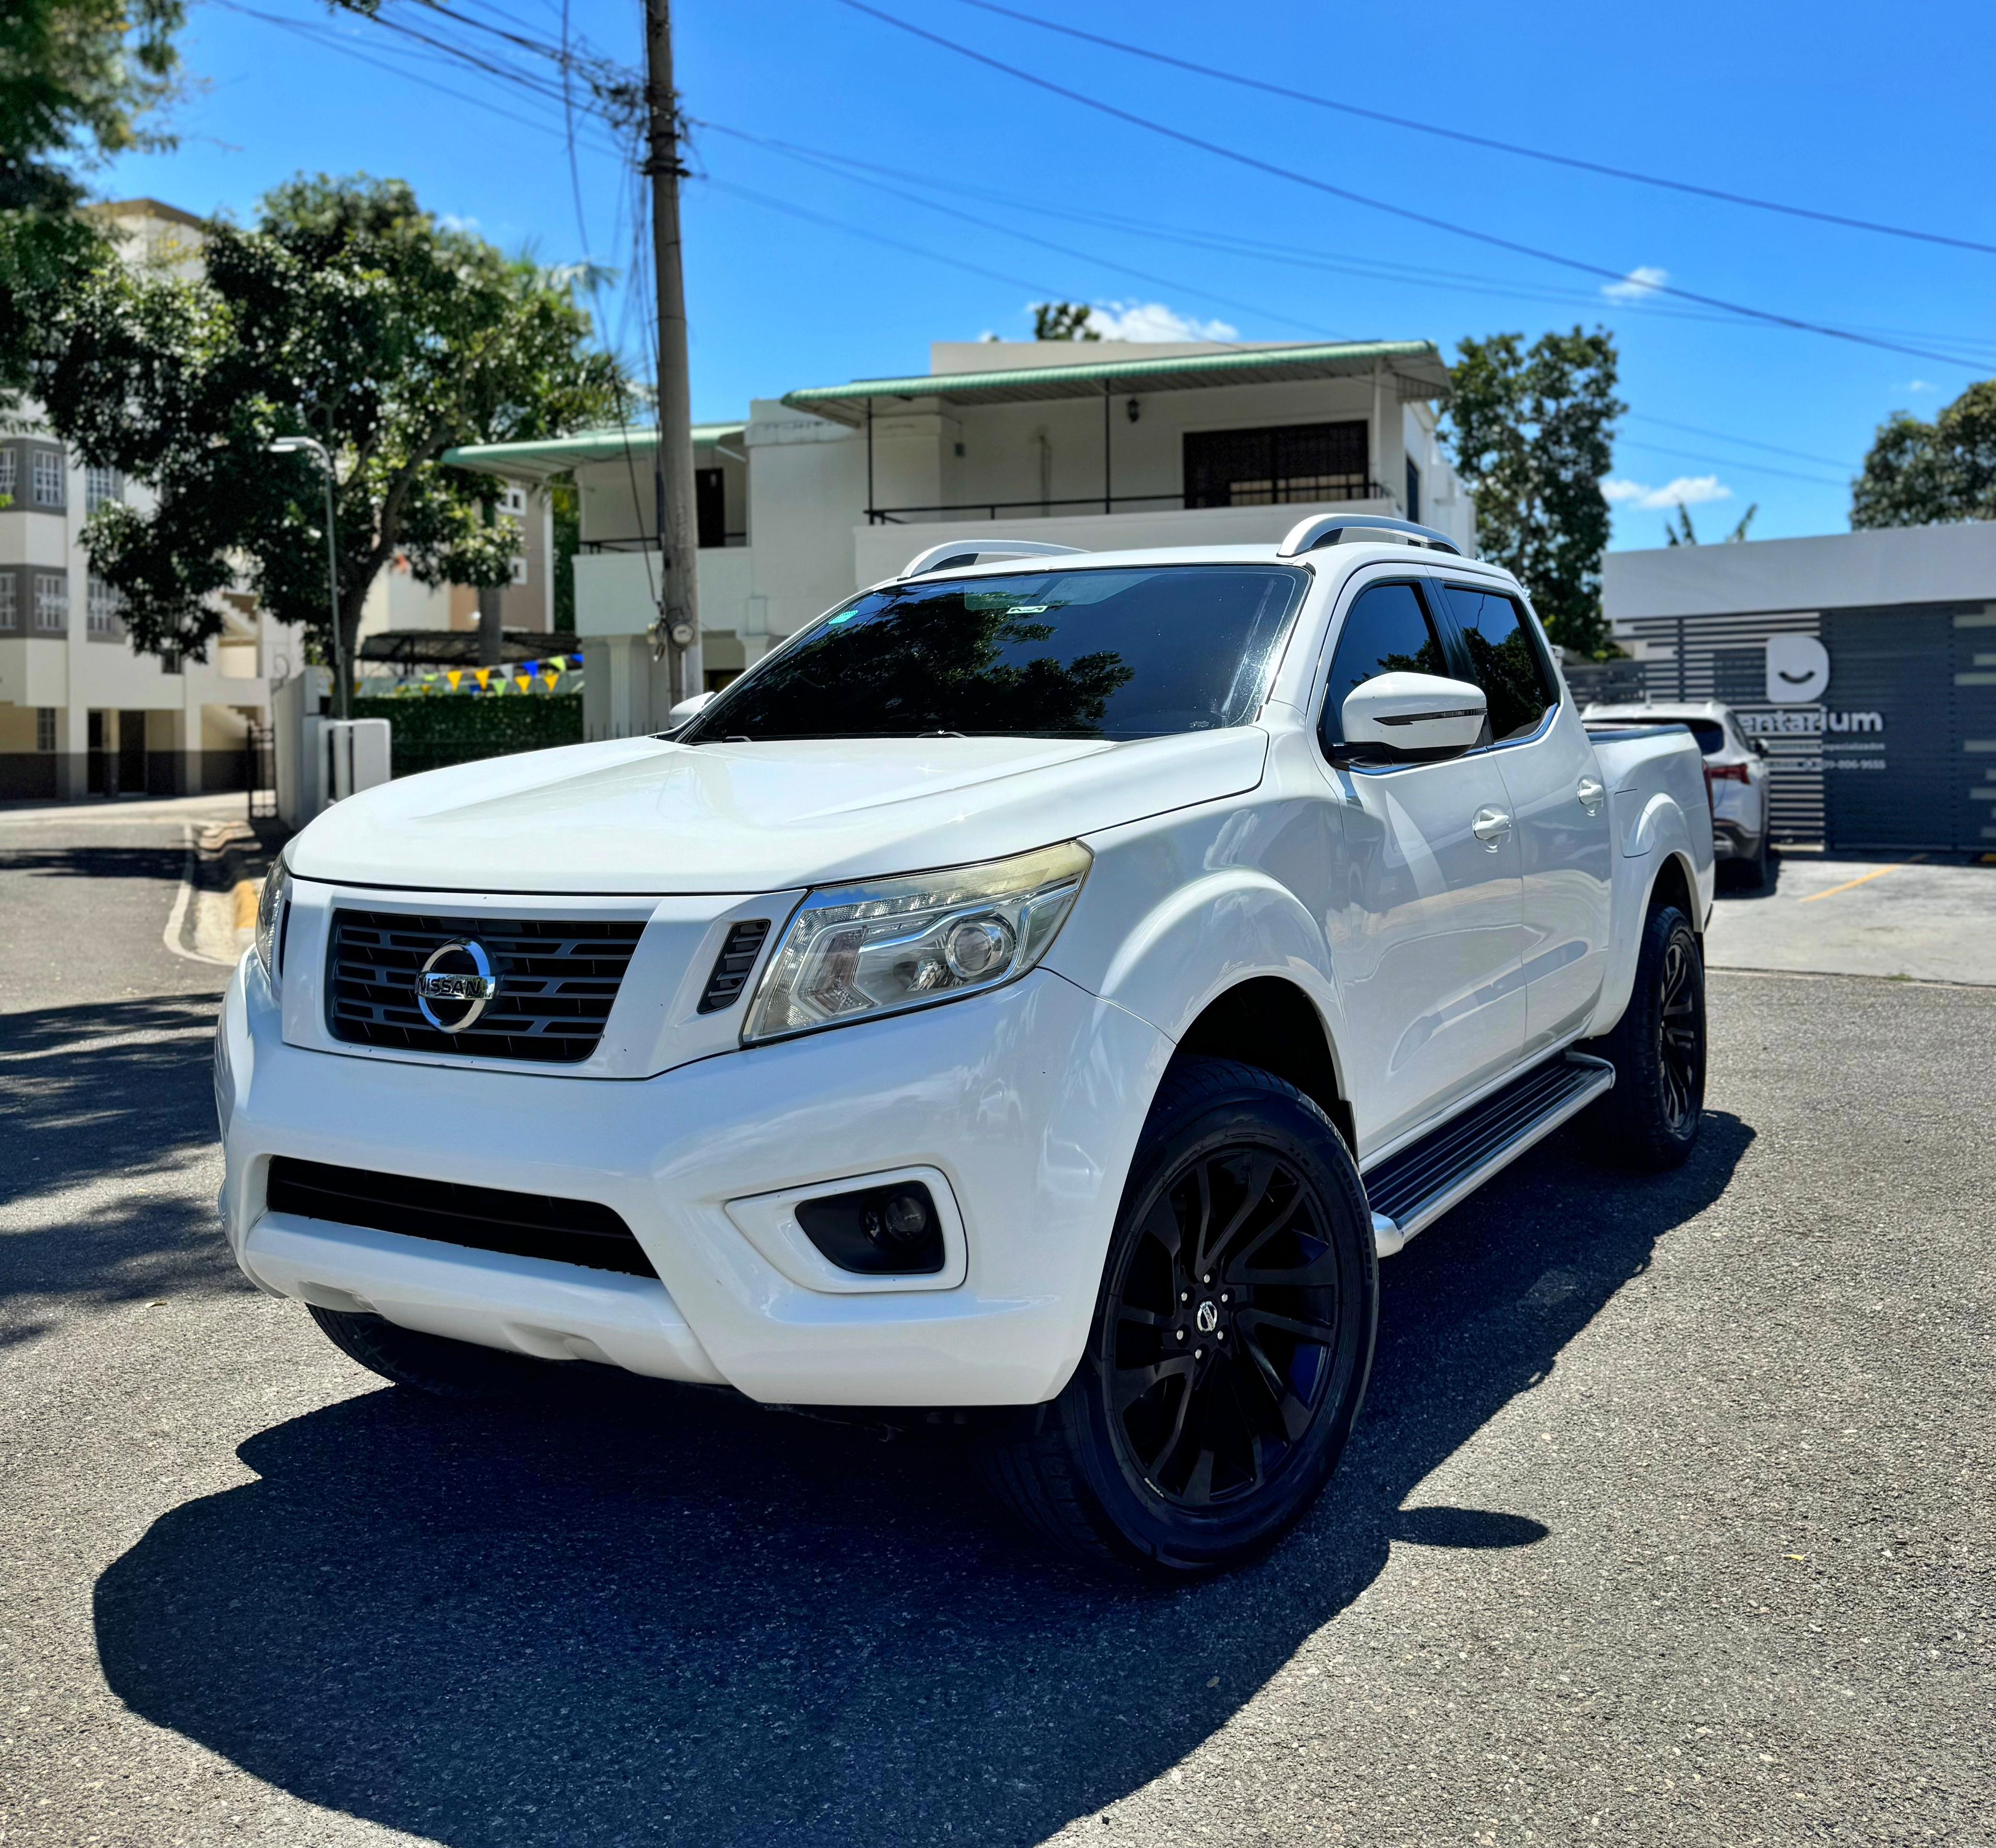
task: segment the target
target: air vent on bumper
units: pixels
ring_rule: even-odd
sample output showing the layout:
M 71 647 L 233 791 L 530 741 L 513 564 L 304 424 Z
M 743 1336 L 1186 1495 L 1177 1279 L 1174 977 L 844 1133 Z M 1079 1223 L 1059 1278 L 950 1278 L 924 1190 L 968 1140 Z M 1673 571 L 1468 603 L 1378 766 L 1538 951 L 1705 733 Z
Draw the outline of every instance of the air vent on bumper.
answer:
M 277 1155 L 271 1160 L 266 1199 L 270 1210 L 429 1240 L 453 1245 L 649 1277 L 657 1274 L 621 1216 L 602 1203 L 363 1170 Z
M 725 1010 L 739 999 L 770 928 L 768 919 L 739 921 L 731 927 L 699 1005 L 698 1011 L 704 1014 Z

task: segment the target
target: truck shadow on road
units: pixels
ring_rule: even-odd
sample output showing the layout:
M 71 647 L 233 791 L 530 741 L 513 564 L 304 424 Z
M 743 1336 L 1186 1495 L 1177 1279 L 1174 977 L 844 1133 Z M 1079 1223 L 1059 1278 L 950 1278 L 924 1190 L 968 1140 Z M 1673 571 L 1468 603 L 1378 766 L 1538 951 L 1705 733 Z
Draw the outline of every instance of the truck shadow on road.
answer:
M 944 1443 L 876 1444 L 852 1430 L 761 1412 L 727 1396 L 589 1376 L 535 1413 L 462 1410 L 395 1389 L 370 1392 L 259 1433 L 239 1453 L 259 1479 L 166 1514 L 98 1582 L 96 1636 L 109 1685 L 132 1709 L 310 1802 L 463 1848 L 524 1843 L 840 1844 L 952 1839 L 1030 1844 L 1159 1777 L 1204 1741 L 1382 1573 L 1394 1544 L 1488 1548 L 1537 1543 L 1547 1530 L 1512 1511 L 1402 1506 L 1413 1487 L 1554 1367 L 1563 1347 L 1650 1259 L 1655 1244 L 1722 1193 L 1753 1132 L 1733 1117 L 1712 1115 L 1692 1164 L 1663 1179 L 1620 1177 L 1589 1163 L 1579 1125 L 1528 1158 L 1388 1265 L 1371 1401 L 1344 1468 L 1313 1516 L 1268 1561 L 1229 1581 L 1168 1593 L 1104 1585 L 1040 1554 L 987 1511 L 961 1455 Z

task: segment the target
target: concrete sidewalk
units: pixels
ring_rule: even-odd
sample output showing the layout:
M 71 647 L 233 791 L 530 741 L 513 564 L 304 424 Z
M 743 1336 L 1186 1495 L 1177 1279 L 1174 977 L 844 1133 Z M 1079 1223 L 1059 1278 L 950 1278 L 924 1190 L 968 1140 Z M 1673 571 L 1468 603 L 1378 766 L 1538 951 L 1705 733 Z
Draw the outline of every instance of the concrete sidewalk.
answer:
M 1777 876 L 1765 893 L 1721 890 L 1709 927 L 1708 961 L 1716 969 L 1840 974 L 1996 986 L 1996 866 L 1929 864 L 1919 859 L 1852 862 L 1791 853 L 1779 859 Z

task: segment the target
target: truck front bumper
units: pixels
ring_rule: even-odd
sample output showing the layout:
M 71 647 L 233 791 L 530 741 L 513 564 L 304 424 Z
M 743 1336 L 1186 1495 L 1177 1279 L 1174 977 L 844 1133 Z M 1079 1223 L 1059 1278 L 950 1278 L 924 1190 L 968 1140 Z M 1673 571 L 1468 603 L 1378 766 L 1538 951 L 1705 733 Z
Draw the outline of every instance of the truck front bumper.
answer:
M 410 1327 L 549 1358 L 597 1359 L 659 1378 L 728 1384 L 763 1402 L 879 1406 L 1038 1403 L 1059 1392 L 1082 1352 L 1124 1177 L 1171 1043 L 1146 1022 L 1046 970 L 993 993 L 910 1014 L 710 1058 L 642 1080 L 591 1079 L 345 1055 L 287 1044 L 267 979 L 250 955 L 231 980 L 217 1032 L 215 1080 L 227 1165 L 220 1206 L 230 1245 L 246 1274 L 266 1291 L 332 1308 L 368 1310 Z M 264 1195 L 274 1156 L 607 1204 L 624 1217 L 659 1275 L 657 1282 L 268 1210 Z M 939 1174 L 961 1223 L 965 1262 L 954 1288 L 868 1278 L 827 1290 L 786 1275 L 742 1230 L 744 1199 L 919 1167 Z

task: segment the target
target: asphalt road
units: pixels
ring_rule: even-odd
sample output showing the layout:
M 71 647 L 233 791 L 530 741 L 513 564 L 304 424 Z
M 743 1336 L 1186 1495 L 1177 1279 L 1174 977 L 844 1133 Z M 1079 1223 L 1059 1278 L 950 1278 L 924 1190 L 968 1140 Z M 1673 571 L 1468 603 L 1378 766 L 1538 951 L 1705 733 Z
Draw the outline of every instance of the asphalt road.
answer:
M 1232 1843 L 1987 1843 L 1996 1837 L 1990 1565 L 1996 990 L 1777 975 L 1716 976 L 1711 1114 L 1694 1162 L 1661 1181 L 1599 1167 L 1579 1125 L 1540 1149 L 1387 1265 L 1375 1383 L 1349 1463 L 1304 1530 L 1258 1569 L 1175 1595 L 1107 1588 L 1036 1553 L 989 1513 L 957 1454 L 590 1372 L 536 1414 L 457 1410 L 381 1386 L 234 1273 L 210 1224 L 215 1161 L 204 1031 L 221 972 L 171 957 L 160 941 L 180 868 L 179 826 L 98 813 L 54 825 L 0 820 L 0 1843 L 534 1844 Z

